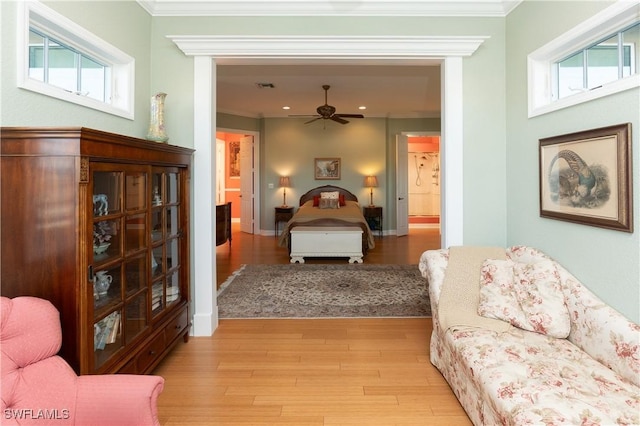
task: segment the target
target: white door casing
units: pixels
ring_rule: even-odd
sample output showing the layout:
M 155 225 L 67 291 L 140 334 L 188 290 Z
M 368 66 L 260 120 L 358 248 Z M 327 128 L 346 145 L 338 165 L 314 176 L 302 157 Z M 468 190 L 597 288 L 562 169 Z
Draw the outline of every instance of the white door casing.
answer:
M 193 89 L 194 93 L 194 179 L 198 186 L 208 190 L 215 188 L 215 176 L 211 170 L 215 165 L 215 154 L 211 153 L 212 137 L 211 128 L 215 129 L 216 103 L 216 62 L 258 64 L 268 61 L 284 64 L 302 60 L 319 64 L 345 62 L 376 65 L 441 63 L 442 85 L 442 136 L 446 149 L 442 154 L 442 247 L 463 244 L 462 176 L 463 158 L 462 130 L 464 122 L 462 113 L 463 75 L 463 57 L 471 56 L 489 36 L 476 36 L 282 36 L 169 35 L 171 39 L 185 55 L 194 57 Z M 194 227 L 193 240 L 195 289 L 193 298 L 195 307 L 193 334 L 199 336 L 211 336 L 217 325 L 217 308 L 213 290 L 216 282 L 215 257 L 215 223 L 211 203 L 215 191 L 194 191 Z M 446 184 L 451 176 L 451 185 Z
M 240 186 L 240 228 L 242 232 L 254 234 L 254 182 L 255 178 L 254 161 L 254 137 L 250 135 L 240 138 Z
M 403 133 L 396 136 L 396 236 L 404 236 L 408 235 L 408 159 L 408 135 Z
M 194 148 L 199 152 L 193 156 L 191 177 L 192 199 L 192 245 L 191 249 L 193 268 L 191 276 L 192 302 L 189 312 L 193 312 L 193 326 L 190 332 L 196 336 L 211 336 L 218 325 L 218 312 L 216 304 L 216 247 L 215 210 L 214 205 L 216 177 L 214 171 L 216 164 L 215 140 L 213 131 L 216 127 L 215 115 L 211 112 L 216 110 L 216 67 L 210 56 L 194 57 L 194 76 L 196 85 L 194 89 Z

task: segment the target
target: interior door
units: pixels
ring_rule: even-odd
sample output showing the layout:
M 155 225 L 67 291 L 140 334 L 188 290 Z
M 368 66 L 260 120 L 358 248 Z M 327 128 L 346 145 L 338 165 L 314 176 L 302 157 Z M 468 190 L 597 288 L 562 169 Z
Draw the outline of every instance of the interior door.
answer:
M 240 197 L 241 202 L 240 221 L 240 228 L 242 232 L 254 234 L 254 201 L 255 197 L 254 190 L 254 137 L 250 135 L 244 136 L 240 139 Z
M 407 135 L 401 134 L 396 137 L 396 194 L 397 198 L 396 203 L 396 236 L 404 236 L 408 235 L 408 139 Z

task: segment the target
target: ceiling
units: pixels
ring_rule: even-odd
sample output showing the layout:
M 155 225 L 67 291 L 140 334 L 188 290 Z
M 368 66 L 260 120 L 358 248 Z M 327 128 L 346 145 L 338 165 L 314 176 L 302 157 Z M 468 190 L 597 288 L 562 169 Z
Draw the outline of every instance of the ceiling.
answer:
M 327 95 L 327 103 L 335 107 L 338 114 L 362 114 L 367 117 L 415 118 L 440 116 L 440 66 L 345 65 L 222 65 L 217 67 L 217 111 L 252 117 L 286 117 L 290 115 L 315 115 L 317 107 L 325 103 L 325 94 L 322 85 L 330 85 Z M 283 110 L 282 106 L 289 106 L 290 110 Z M 359 110 L 359 106 L 366 106 L 366 110 Z M 269 83 L 273 88 L 263 86 Z
M 440 65 L 436 61 L 432 64 L 411 65 L 312 64 L 291 65 L 275 64 L 257 65 L 217 64 L 217 111 L 249 117 L 287 117 L 291 115 L 315 115 L 317 107 L 325 103 L 324 85 L 330 85 L 327 103 L 335 107 L 338 114 L 362 114 L 367 117 L 411 118 L 440 117 Z M 139 4 L 153 16 L 466 16 L 505 16 L 519 4 L 520 0 L 296 0 L 139 0 Z M 366 106 L 366 110 L 359 110 L 359 106 Z M 283 110 L 283 106 L 289 106 L 290 110 Z

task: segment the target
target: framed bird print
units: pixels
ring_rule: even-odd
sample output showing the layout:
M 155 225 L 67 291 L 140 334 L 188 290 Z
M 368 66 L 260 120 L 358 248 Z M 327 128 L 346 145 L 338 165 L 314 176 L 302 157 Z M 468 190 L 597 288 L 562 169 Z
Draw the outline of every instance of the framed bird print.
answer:
M 577 223 L 628 232 L 633 232 L 631 186 L 631 123 L 625 123 L 606 127 L 540 139 L 539 150 L 540 216 Z

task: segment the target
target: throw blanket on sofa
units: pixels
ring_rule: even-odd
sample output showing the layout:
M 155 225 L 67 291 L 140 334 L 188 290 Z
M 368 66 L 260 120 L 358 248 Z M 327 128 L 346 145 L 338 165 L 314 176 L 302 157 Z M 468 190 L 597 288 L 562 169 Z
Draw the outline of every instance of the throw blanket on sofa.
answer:
M 480 270 L 485 259 L 506 259 L 505 249 L 497 247 L 485 247 L 461 246 L 459 247 L 450 247 L 448 266 L 446 270 L 439 302 L 438 315 L 441 328 L 445 331 L 452 327 L 459 326 L 467 326 L 483 328 L 499 332 L 507 331 L 511 326 L 508 322 L 487 318 L 478 315 L 478 308 L 480 289 Z

